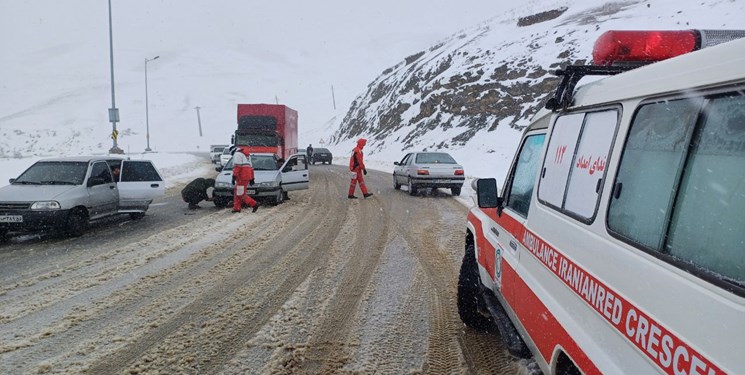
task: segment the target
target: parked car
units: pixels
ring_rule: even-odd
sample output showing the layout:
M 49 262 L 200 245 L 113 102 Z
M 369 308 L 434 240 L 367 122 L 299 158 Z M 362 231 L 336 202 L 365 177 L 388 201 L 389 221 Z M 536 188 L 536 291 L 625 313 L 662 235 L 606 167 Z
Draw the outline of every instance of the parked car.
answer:
M 232 157 L 232 152 L 234 148 L 234 146 L 226 146 L 228 147 L 224 147 L 224 148 L 221 155 L 220 156 L 219 165 L 221 166 L 225 166 Z
M 410 195 L 416 195 L 419 188 L 449 188 L 454 196 L 460 195 L 461 189 L 465 179 L 463 167 L 456 162 L 449 154 L 442 152 L 417 152 L 406 154 L 400 162 L 394 162 L 395 166 L 393 174 L 394 187 L 397 191 L 403 185 L 407 185 L 408 189 Z
M 229 145 L 211 145 L 210 148 L 210 158 L 213 164 L 219 164 L 220 162 L 220 156 L 223 152 L 226 147 L 229 147 Z
M 129 214 L 132 219 L 139 219 L 143 217 L 153 199 L 164 194 L 165 188 L 163 180 L 154 165 L 148 160 L 126 160 L 122 158 L 98 156 L 43 159 L 33 164 L 16 179 L 10 179 L 10 185 L 0 188 L 0 239 L 7 239 L 9 232 L 31 232 L 43 230 L 60 230 L 71 236 L 81 236 L 85 231 L 90 221 L 118 214 Z M 112 174 L 114 166 L 120 166 L 121 171 L 117 182 Z
M 250 155 L 251 163 L 254 169 L 254 184 L 248 186 L 247 194 L 254 198 L 268 198 L 275 204 L 281 204 L 287 197 L 287 192 L 291 191 L 309 189 L 309 170 L 306 156 L 301 154 L 294 154 L 282 165 L 274 153 L 255 153 Z M 213 202 L 218 207 L 224 208 L 232 204 L 234 185 L 232 178 L 232 171 L 233 163 L 231 158 L 215 179 L 214 198 Z
M 313 150 L 311 158 L 312 164 L 316 164 L 316 162 L 320 162 L 324 164 L 329 163 L 327 164 L 332 164 L 332 153 L 328 149 L 324 148 L 317 148 Z

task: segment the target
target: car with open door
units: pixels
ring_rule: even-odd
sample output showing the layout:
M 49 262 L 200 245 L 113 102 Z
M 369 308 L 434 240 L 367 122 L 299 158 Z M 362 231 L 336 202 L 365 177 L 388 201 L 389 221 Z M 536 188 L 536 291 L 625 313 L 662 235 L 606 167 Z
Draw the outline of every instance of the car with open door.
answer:
M 288 196 L 288 192 L 309 189 L 309 179 L 308 158 L 303 154 L 295 154 L 291 156 L 283 163 L 278 160 L 275 154 L 269 153 L 252 153 L 249 157 L 254 170 L 254 184 L 248 185 L 247 194 L 255 199 L 268 199 L 274 204 L 281 204 Z M 231 158 L 220 173 L 215 179 L 214 198 L 213 202 L 218 207 L 226 207 L 232 204 L 234 184 L 232 174 L 233 161 Z
M 153 199 L 164 194 L 165 190 L 164 181 L 150 160 L 130 160 L 107 156 L 86 156 L 38 160 L 17 178 L 10 180 L 10 185 L 0 188 L 0 240 L 6 240 L 10 232 L 33 232 L 49 230 L 59 230 L 71 236 L 81 236 L 87 229 L 89 222 L 118 214 L 129 214 L 132 219 L 139 219 L 143 217 Z M 119 178 L 115 179 L 111 169 L 117 166 L 121 169 Z

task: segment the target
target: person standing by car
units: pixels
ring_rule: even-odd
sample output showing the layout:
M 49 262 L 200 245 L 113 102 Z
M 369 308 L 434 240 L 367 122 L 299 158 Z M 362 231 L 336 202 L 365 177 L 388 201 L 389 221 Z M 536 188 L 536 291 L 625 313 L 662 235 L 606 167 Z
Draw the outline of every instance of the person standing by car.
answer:
M 374 194 L 368 193 L 363 176 L 367 174 L 363 159 L 363 154 L 362 150 L 366 143 L 366 139 L 360 138 L 357 142 L 357 147 L 354 148 L 350 161 L 351 181 L 349 190 L 348 199 L 358 199 L 354 194 L 357 182 L 358 182 L 364 198 L 368 198 Z
M 312 161 L 312 158 L 314 150 L 312 146 L 312 144 L 308 144 L 310 145 L 306 148 L 306 152 L 307 160 Z
M 210 188 L 214 188 L 215 180 L 210 178 L 207 179 L 203 178 L 196 178 L 188 184 L 181 190 L 182 199 L 188 203 L 188 209 L 197 209 L 202 208 L 198 205 L 202 200 L 211 201 L 214 199 L 208 195 L 207 190 Z
M 253 184 L 254 176 L 254 171 L 250 162 L 248 149 L 245 147 L 237 147 L 233 156 L 233 167 L 232 172 L 235 183 L 233 208 L 232 213 L 241 212 L 242 205 L 245 203 L 252 208 L 252 212 L 256 212 L 259 206 L 258 202 L 247 195 L 247 187 L 249 184 Z

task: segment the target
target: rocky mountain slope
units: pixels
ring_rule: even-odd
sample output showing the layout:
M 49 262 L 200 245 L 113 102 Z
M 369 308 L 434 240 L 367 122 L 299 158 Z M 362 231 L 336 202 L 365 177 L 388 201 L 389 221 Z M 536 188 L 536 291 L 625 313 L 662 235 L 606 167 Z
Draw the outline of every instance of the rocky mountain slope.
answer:
M 457 34 L 430 48 L 407 57 L 396 65 L 386 70 L 355 100 L 332 139 L 337 143 L 348 144 L 348 140 L 359 137 L 369 137 L 368 147 L 374 153 L 415 149 L 460 149 L 482 134 L 497 131 L 516 132 L 525 126 L 555 88 L 558 79 L 550 72 L 565 65 L 590 63 L 594 40 L 609 29 L 644 29 L 743 28 L 743 23 L 736 14 L 745 14 L 744 4 L 733 1 L 653 1 L 635 0 L 606 2 L 600 5 L 595 1 L 542 1 L 529 1 L 510 12 Z

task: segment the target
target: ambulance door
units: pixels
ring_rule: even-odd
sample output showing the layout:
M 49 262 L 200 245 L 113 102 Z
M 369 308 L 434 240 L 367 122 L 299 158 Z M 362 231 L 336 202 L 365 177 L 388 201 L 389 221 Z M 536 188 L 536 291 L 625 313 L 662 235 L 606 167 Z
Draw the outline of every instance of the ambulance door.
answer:
M 518 280 L 517 270 L 521 254 L 524 250 L 521 241 L 524 234 L 525 226 L 536 180 L 538 175 L 542 150 L 546 136 L 545 129 L 526 134 L 520 147 L 518 155 L 514 162 L 503 192 L 503 205 L 494 218 L 493 227 L 489 229 L 486 236 L 496 242 L 495 251 L 495 274 L 497 278 L 497 285 L 501 287 L 503 294 L 510 304 L 515 304 L 515 292 Z

